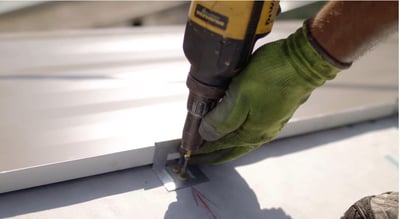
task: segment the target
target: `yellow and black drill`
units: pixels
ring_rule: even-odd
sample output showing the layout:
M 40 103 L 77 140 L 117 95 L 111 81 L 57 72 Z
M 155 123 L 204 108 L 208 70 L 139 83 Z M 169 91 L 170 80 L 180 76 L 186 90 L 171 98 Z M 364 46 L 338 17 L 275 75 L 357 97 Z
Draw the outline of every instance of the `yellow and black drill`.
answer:
M 190 71 L 186 83 L 190 91 L 187 103 L 187 108 L 188 112 L 183 130 L 182 141 L 179 149 L 181 154 L 181 158 L 179 174 L 184 179 L 188 162 L 192 153 L 199 149 L 204 141 L 199 134 L 198 130 L 201 120 L 218 102 L 223 96 L 232 78 L 240 72 L 246 65 L 252 52 L 256 40 L 266 35 L 271 31 L 275 17 L 279 12 L 279 1 L 193 1 L 190 7 L 188 20 L 186 26 L 183 46 L 184 52 L 191 65 Z

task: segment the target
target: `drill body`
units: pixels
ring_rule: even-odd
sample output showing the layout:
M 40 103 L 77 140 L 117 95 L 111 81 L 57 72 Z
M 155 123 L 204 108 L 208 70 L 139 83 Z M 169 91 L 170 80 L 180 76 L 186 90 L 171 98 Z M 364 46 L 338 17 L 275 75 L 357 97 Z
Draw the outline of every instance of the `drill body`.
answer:
M 190 7 L 188 20 L 186 26 L 183 45 L 184 53 L 191 65 L 186 84 L 190 91 L 187 106 L 188 111 L 183 130 L 182 141 L 180 147 L 180 151 L 184 160 L 182 164 L 182 173 L 184 174 L 186 166 L 191 154 L 200 148 L 204 141 L 198 133 L 198 129 L 202 119 L 218 102 L 223 96 L 232 78 L 240 72 L 246 65 L 252 52 L 256 40 L 266 35 L 271 31 L 274 19 L 279 12 L 279 1 L 193 1 Z

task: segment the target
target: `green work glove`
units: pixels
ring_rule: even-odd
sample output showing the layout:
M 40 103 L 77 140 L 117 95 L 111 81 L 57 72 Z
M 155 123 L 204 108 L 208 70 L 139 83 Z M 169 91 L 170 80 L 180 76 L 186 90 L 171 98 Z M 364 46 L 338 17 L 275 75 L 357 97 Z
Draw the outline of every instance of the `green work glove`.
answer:
M 286 39 L 279 40 L 263 46 L 255 52 L 246 68 L 236 77 L 232 81 L 222 101 L 211 111 L 203 119 L 199 129 L 200 134 L 207 141 L 192 157 L 192 163 L 221 163 L 232 160 L 257 148 L 261 145 L 272 140 L 285 125 L 300 105 L 305 102 L 314 89 L 324 84 L 326 80 L 333 79 L 341 69 L 332 64 L 317 51 L 315 46 L 311 45 L 306 24 Z

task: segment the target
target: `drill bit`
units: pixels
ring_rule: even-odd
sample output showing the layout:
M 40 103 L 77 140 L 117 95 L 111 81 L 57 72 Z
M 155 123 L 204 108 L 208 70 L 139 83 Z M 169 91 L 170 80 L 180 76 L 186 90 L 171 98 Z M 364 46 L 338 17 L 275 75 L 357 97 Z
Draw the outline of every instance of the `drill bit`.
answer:
M 191 155 L 191 151 L 187 151 L 184 155 L 184 162 L 181 169 L 179 174 L 181 178 L 185 179 L 186 177 L 187 179 L 186 174 L 187 166 Z

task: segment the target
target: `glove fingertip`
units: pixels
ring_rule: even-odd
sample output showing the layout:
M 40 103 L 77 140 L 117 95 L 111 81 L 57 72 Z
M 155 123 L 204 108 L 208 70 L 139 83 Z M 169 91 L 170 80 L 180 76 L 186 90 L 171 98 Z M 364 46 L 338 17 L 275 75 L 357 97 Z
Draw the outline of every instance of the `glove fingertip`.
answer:
M 207 141 L 215 141 L 223 137 L 223 135 L 216 132 L 215 128 L 208 124 L 206 120 L 203 119 L 199 127 L 199 133 L 202 138 Z

